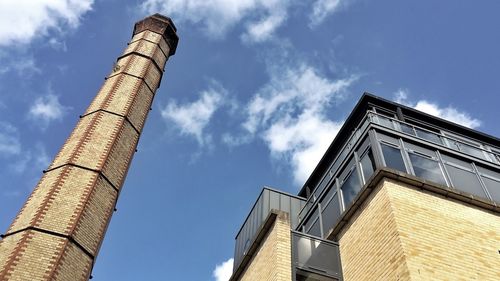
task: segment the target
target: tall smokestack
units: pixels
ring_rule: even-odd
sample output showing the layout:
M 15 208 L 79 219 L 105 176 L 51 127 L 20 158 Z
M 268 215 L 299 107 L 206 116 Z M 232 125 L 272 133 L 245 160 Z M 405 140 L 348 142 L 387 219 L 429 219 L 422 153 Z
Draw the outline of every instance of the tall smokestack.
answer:
M 136 23 L 133 32 L 133 37 L 125 51 L 118 59 L 106 81 L 47 170 L 0 241 L 0 280 L 87 280 L 90 276 L 93 265 L 103 239 L 140 136 L 156 90 L 159 86 L 165 64 L 169 56 L 175 53 L 178 41 L 175 27 L 170 18 L 155 14 Z

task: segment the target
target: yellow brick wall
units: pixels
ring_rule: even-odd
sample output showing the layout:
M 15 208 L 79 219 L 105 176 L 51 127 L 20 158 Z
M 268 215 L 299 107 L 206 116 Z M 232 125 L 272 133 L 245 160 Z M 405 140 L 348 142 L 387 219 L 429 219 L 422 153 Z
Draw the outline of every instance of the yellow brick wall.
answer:
M 153 99 L 155 92 L 159 85 L 165 63 L 169 54 L 169 47 L 161 34 L 147 30 L 135 35 L 95 98 L 63 146 L 6 232 L 6 237 L 0 240 L 0 280 L 88 280 L 94 260 L 97 255 L 132 158 Z M 158 27 L 163 24 L 155 22 Z
M 359 280 L 500 280 L 500 215 L 480 208 L 426 191 L 419 190 L 413 187 L 393 180 L 384 179 L 339 234 L 340 250 L 345 281 Z
M 379 280 L 409 280 L 409 271 L 406 265 L 405 257 L 392 209 L 387 190 L 383 188 L 380 188 L 372 192 L 346 226 L 342 230 L 339 236 L 340 253 L 344 279 L 346 281 Z
M 275 222 L 268 232 L 250 261 L 245 270 L 242 274 L 239 280 L 244 281 L 254 281 L 258 280 L 267 281 L 291 281 L 291 239 L 289 218 L 287 213 L 280 212 L 277 217 Z

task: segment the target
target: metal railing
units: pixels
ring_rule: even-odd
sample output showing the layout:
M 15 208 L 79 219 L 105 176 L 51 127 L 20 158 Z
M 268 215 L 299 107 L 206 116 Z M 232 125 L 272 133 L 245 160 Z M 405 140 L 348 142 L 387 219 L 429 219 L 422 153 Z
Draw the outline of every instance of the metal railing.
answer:
M 299 271 L 303 274 L 307 274 L 307 273 L 329 277 L 328 279 L 335 280 L 342 280 L 342 270 L 340 258 L 339 245 L 335 242 L 314 237 L 309 235 L 294 231 L 291 231 L 292 241 L 292 262 L 295 274 Z

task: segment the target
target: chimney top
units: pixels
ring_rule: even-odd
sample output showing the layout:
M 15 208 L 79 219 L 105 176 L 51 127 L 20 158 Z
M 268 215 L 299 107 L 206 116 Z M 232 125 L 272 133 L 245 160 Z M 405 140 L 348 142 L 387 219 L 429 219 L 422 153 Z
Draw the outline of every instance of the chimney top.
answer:
M 149 30 L 156 33 L 161 34 L 170 48 L 169 56 L 174 55 L 176 50 L 179 38 L 176 33 L 177 29 L 171 19 L 158 13 L 147 17 L 135 23 L 133 34 L 134 35 L 144 31 L 145 30 Z

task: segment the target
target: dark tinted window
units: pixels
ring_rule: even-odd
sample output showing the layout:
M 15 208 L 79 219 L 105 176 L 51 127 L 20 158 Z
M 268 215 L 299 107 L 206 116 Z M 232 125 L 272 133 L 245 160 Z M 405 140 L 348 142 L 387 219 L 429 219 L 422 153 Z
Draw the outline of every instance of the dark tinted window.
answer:
M 485 184 L 487 189 L 493 200 L 500 203 L 500 180 L 497 180 L 482 176 L 482 179 Z
M 417 132 L 417 136 L 435 143 L 442 144 L 441 138 L 436 134 L 431 132 L 422 130 L 418 128 L 415 128 L 416 132 Z
M 400 171 L 406 172 L 406 170 L 400 149 L 390 146 L 383 144 L 381 144 L 383 154 L 386 166 Z
M 370 177 L 373 173 L 375 169 L 375 163 L 371 149 L 369 149 L 361 158 L 360 163 L 365 183 Z
M 490 168 L 479 166 L 477 166 L 477 168 L 487 189 L 493 200 L 500 203 L 500 173 Z
M 414 132 L 413 127 L 403 123 L 400 123 L 401 131 L 407 134 L 414 135 L 415 135 L 415 130 Z
M 482 159 L 486 159 L 484 153 L 478 148 L 474 146 L 462 143 L 459 143 L 460 150 L 468 154 Z
M 435 160 L 413 153 L 409 153 L 409 157 L 411 161 L 412 165 L 414 171 L 416 176 L 435 182 L 441 184 L 446 185 L 446 182 L 438 162 Z
M 378 123 L 383 126 L 386 127 L 390 128 L 394 128 L 394 125 L 391 119 L 385 117 L 379 116 L 377 116 L 378 119 Z
M 353 168 L 351 172 L 347 175 L 342 184 L 341 187 L 342 192 L 344 200 L 345 206 L 348 207 L 351 203 L 355 196 L 357 195 L 361 188 L 361 184 L 357 173 L 357 169 Z
M 323 228 L 325 233 L 323 234 L 327 235 L 329 230 L 333 228 L 337 221 L 340 216 L 341 211 L 340 206 L 340 204 L 338 198 L 338 194 L 335 194 L 333 198 L 328 204 L 324 205 L 322 205 L 323 210 L 322 211 L 322 216 Z
M 487 198 L 485 193 L 481 185 L 477 176 L 473 171 L 463 168 L 454 166 L 447 164 L 445 166 L 447 170 L 451 180 L 454 188 L 458 190 L 477 195 L 484 198 Z
M 313 224 L 309 230 L 308 229 L 307 233 L 314 236 L 321 237 L 321 233 L 319 219 L 317 219 Z

